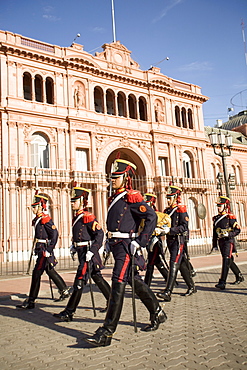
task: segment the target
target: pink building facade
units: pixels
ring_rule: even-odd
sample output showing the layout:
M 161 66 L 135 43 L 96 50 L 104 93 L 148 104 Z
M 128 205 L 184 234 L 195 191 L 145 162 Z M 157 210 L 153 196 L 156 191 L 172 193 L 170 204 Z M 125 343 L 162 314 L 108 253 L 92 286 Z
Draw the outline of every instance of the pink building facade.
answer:
M 71 213 L 69 199 L 71 187 L 75 184 L 91 188 L 90 207 L 104 227 L 107 212 L 108 178 L 112 162 L 119 151 L 122 158 L 130 160 L 136 164 L 138 181 L 134 184 L 143 192 L 155 192 L 158 196 L 158 207 L 161 211 L 166 205 L 165 196 L 170 180 L 184 189 L 184 198 L 192 215 L 191 228 L 193 237 L 208 245 L 211 237 L 211 219 L 215 210 L 214 201 L 218 194 L 215 180 L 218 172 L 222 171 L 221 159 L 214 154 L 207 136 L 210 130 L 204 127 L 202 105 L 209 99 L 202 94 L 199 86 L 170 78 L 161 73 L 159 68 L 153 67 L 146 71 L 141 70 L 138 64 L 132 59 L 130 51 L 119 42 L 103 45 L 103 51 L 93 56 L 83 50 L 83 46 L 75 43 L 66 48 L 44 43 L 9 32 L 0 31 L 0 84 L 1 154 L 0 158 L 1 180 L 1 231 L 2 241 L 1 251 L 2 261 L 28 259 L 32 238 L 30 205 L 36 187 L 50 198 L 50 210 L 60 232 L 59 247 L 61 257 L 69 254 Z M 246 219 L 246 195 L 244 184 L 247 178 L 246 147 L 246 136 L 234 132 L 235 138 L 231 156 L 227 158 L 228 171 L 235 172 L 239 188 L 232 192 L 233 204 L 242 220 Z M 198 218 L 198 207 L 202 203 L 208 211 L 204 219 Z

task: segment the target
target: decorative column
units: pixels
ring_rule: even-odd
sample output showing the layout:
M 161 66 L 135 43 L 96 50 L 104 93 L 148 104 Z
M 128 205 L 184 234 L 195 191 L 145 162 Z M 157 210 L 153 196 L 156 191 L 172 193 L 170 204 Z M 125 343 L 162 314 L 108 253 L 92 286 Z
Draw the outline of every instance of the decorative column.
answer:
M 8 123 L 9 129 L 8 135 L 9 149 L 9 162 L 8 160 L 9 166 L 17 166 L 17 127 L 16 122 L 9 121 Z

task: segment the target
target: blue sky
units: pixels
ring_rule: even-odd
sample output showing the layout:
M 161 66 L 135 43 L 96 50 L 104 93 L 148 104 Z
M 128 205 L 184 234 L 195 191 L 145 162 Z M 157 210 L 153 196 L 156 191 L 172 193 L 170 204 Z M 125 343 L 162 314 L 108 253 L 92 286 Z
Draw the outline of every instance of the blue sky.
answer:
M 162 73 L 172 78 L 199 85 L 202 89 L 202 93 L 211 99 L 204 104 L 204 121 L 205 125 L 215 126 L 216 119 L 228 120 L 228 108 L 233 107 L 235 114 L 242 110 L 247 108 L 247 67 L 245 59 L 245 48 L 241 23 L 244 22 L 244 35 L 247 40 L 247 0 L 114 0 L 116 29 L 116 38 L 132 52 L 132 58 L 140 64 L 141 69 L 146 70 L 152 65 L 156 65 L 160 68 Z M 81 35 L 76 41 L 84 46 L 84 50 L 93 54 L 97 51 L 101 51 L 102 44 L 113 42 L 111 10 L 111 0 L 0 0 L 0 30 L 9 31 L 42 41 L 61 46 L 69 46 L 77 34 Z M 163 60 L 168 56 L 170 60 Z

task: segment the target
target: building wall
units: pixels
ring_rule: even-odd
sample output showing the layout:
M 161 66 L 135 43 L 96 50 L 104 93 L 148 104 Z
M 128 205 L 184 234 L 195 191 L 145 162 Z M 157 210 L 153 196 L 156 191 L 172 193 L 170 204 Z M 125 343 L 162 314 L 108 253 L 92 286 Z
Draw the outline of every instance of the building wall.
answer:
M 11 214 L 15 215 L 15 202 L 21 198 L 23 207 L 29 206 L 35 187 L 46 190 L 53 203 L 54 219 L 62 227 L 68 241 L 70 230 L 70 212 L 59 213 L 55 211 L 68 201 L 70 190 L 74 183 L 93 189 L 91 207 L 104 226 L 106 214 L 107 183 L 105 175 L 110 173 L 111 164 L 118 152 L 125 158 L 137 164 L 137 176 L 147 179 L 139 183 L 140 191 L 156 191 L 159 195 L 158 203 L 161 210 L 165 207 L 165 194 L 169 181 L 175 178 L 182 183 L 188 177 L 195 181 L 212 180 L 212 166 L 220 160 L 214 154 L 204 130 L 202 105 L 209 99 L 202 94 L 199 86 L 169 78 L 161 73 L 159 68 L 155 67 L 143 72 L 131 57 L 131 52 L 119 42 L 103 45 L 103 51 L 94 56 L 84 51 L 82 45 L 75 44 L 67 48 L 47 44 L 8 32 L 0 31 L 0 73 L 1 155 L 2 187 L 8 188 L 2 200 L 6 207 L 12 204 Z M 42 137 L 48 143 L 49 161 L 47 168 L 38 167 L 37 177 L 32 162 L 34 146 L 33 141 L 35 134 Z M 226 163 L 230 166 L 238 164 L 241 170 L 241 182 L 247 179 L 246 146 L 236 145 Z M 78 171 L 78 160 L 76 156 L 79 149 L 87 151 L 87 171 Z M 15 225 L 19 220 L 12 220 L 2 212 L 2 233 L 4 239 L 9 240 L 6 223 Z M 184 157 L 190 160 L 187 168 L 189 176 L 184 175 Z M 27 87 L 24 92 L 24 77 L 30 80 L 30 92 Z M 205 186 L 197 186 L 195 193 L 200 197 Z M 164 160 L 165 173 L 161 172 L 159 159 Z M 23 231 L 22 237 L 29 241 L 31 233 L 29 230 L 26 236 Z M 21 189 L 20 194 L 16 194 L 17 188 Z

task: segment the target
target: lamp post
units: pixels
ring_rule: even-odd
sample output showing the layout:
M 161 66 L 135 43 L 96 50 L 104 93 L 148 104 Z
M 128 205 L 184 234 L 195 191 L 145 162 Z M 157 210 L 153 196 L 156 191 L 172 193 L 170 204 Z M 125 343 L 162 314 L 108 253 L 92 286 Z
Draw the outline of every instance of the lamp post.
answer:
M 222 158 L 222 162 L 223 168 L 225 187 L 226 191 L 226 196 L 230 198 L 230 187 L 229 187 L 227 170 L 226 161 L 226 157 L 231 155 L 232 141 L 232 136 L 228 133 L 226 134 L 220 131 L 218 132 L 212 131 L 209 135 L 208 134 L 211 145 L 213 146 L 214 152 L 214 153 Z

